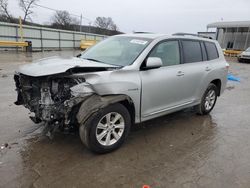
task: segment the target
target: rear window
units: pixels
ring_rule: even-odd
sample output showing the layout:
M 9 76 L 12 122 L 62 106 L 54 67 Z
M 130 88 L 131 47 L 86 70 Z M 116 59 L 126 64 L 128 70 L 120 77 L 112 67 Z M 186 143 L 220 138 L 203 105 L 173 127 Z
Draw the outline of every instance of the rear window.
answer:
M 183 50 L 184 62 L 187 63 L 199 62 L 202 61 L 202 55 L 201 46 L 199 41 L 195 41 L 183 40 L 182 43 Z
M 214 43 L 210 42 L 205 42 L 205 46 L 207 51 L 208 60 L 211 60 L 219 58 L 219 57 L 216 45 Z

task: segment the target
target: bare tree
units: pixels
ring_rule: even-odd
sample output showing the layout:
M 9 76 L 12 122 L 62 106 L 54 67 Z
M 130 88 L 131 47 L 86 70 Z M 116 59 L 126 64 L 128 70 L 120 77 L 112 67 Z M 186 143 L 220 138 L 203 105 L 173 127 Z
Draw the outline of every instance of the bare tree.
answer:
M 119 29 L 117 25 L 116 24 L 112 24 L 110 27 L 110 30 L 117 31 L 119 31 Z
M 56 12 L 52 17 L 52 23 L 51 25 L 58 28 L 63 29 L 68 29 L 72 28 L 72 25 L 77 25 L 78 23 L 78 21 L 74 18 L 70 16 L 69 12 L 65 11 L 56 11 Z
M 34 5 L 40 0 L 17 0 L 19 1 L 19 5 L 22 10 L 24 13 L 23 22 L 24 22 L 28 19 L 26 18 L 30 18 L 31 20 L 30 15 L 34 13 L 32 10 L 34 7 Z
M 117 25 L 115 24 L 111 17 L 97 17 L 94 24 L 96 25 L 94 26 L 104 29 L 114 30 L 117 31 L 118 29 Z
M 8 0 L 0 0 L 0 8 L 1 18 L 7 19 L 7 20 L 11 21 L 12 19 L 12 17 L 9 12 L 8 7 Z

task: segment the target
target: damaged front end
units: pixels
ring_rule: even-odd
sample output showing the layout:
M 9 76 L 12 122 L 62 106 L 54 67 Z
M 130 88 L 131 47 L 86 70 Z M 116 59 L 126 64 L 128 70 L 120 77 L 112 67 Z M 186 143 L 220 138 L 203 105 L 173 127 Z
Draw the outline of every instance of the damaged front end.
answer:
M 50 137 L 52 137 L 54 132 L 59 128 L 65 131 L 68 131 L 75 128 L 78 123 L 76 119 L 76 114 L 78 110 L 80 105 L 84 100 L 86 98 L 93 93 L 93 91 L 90 85 L 86 83 L 84 77 L 61 74 L 48 76 L 34 77 L 25 75 L 17 72 L 14 76 L 15 83 L 18 96 L 15 105 L 23 105 L 35 114 L 29 118 L 35 123 L 39 123 L 44 122 L 45 127 L 43 132 Z

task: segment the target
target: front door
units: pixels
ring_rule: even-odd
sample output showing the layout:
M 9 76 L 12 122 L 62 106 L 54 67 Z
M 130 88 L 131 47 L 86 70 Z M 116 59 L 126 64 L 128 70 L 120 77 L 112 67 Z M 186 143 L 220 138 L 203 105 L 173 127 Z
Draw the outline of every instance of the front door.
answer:
M 171 40 L 162 42 L 155 46 L 155 48 L 150 52 L 149 57 L 158 57 L 162 59 L 163 65 L 162 67 L 156 69 L 144 70 L 140 71 L 140 74 L 142 82 L 141 112 L 142 121 L 143 120 L 151 119 L 152 117 L 156 117 L 160 115 L 169 109 L 174 108 L 179 105 L 186 103 L 186 98 L 185 91 L 183 92 L 184 83 L 185 83 L 184 77 L 184 73 L 182 69 L 183 65 L 181 63 L 180 49 L 178 40 Z

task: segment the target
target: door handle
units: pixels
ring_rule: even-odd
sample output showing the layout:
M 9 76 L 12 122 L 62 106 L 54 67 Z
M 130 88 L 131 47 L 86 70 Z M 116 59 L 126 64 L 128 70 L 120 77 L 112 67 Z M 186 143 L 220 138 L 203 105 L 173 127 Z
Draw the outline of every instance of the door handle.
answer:
M 206 67 L 205 70 L 206 71 L 210 71 L 212 69 L 210 67 Z
M 178 71 L 177 74 L 177 76 L 183 76 L 184 74 L 184 72 L 180 71 Z

